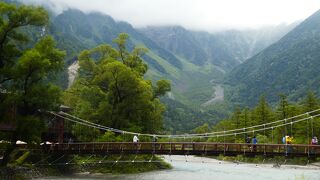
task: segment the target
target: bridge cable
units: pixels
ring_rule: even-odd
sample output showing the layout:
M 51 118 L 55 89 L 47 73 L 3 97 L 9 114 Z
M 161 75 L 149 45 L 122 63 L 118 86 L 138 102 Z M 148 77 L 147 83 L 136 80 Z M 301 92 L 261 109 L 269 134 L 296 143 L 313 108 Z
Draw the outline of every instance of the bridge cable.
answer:
M 274 128 L 272 126 L 272 144 L 274 144 Z
M 277 127 L 284 126 L 290 124 L 292 124 L 290 123 L 292 122 L 281 125 L 273 126 L 273 127 Z M 216 135 L 217 137 L 231 135 L 229 134 L 225 134 L 223 135 Z M 264 130 L 265 129 L 271 129 L 272 127 L 270 128 L 270 127 L 266 128 L 265 128 L 257 130 L 256 131 Z M 207 135 L 203 136 L 206 137 L 211 137 L 213 136 Z M 293 121 L 293 123 L 295 123 L 300 121 L 302 120 L 297 120 L 299 121 Z M 237 134 L 242 134 L 246 132 L 241 132 L 243 133 L 239 133 Z M 301 119 L 304 120 L 308 118 L 303 118 L 305 119 Z M 256 130 L 252 130 L 254 131 L 250 131 L 253 132 Z M 82 123 L 82 124 L 84 123 L 80 122 L 78 123 Z M 317 114 L 316 116 L 318 116 Z M 89 126 L 91 126 L 90 124 Z M 232 134 L 233 136 L 233 133 Z M 171 135 L 170 136 L 171 138 Z
M 86 126 L 93 127 L 104 130 L 109 131 L 111 131 L 110 128 L 99 125 L 92 125 L 95 123 L 86 123 L 89 121 L 83 122 L 82 120 L 82 122 L 75 120 L 73 120 L 67 117 L 59 115 L 59 114 L 52 112 L 50 113 L 60 117 L 73 122 L 81 124 Z M 152 134 L 152 136 L 163 137 L 168 137 L 168 136 L 176 138 L 181 138 L 181 136 L 171 135 L 156 135 Z M 230 133 L 228 134 L 225 133 L 227 132 L 231 132 L 236 130 L 230 130 L 226 131 L 224 128 L 223 135 L 217 135 L 217 137 L 221 137 L 222 136 L 224 137 L 230 135 Z M 212 137 L 212 133 L 204 133 L 206 134 L 202 134 L 202 137 Z M 292 121 L 293 124 L 294 123 L 299 122 L 310 118 L 310 115 L 309 117 L 298 120 Z M 274 127 L 278 127 L 285 126 L 289 124 L 291 124 L 291 122 L 289 123 L 288 123 L 272 126 Z M 273 127 L 268 127 L 264 128 L 256 130 L 256 131 L 267 130 L 265 129 L 270 129 Z M 261 125 L 257 126 L 254 126 L 246 128 L 245 129 L 248 129 L 254 127 L 260 127 Z M 141 134 L 139 135 L 149 136 L 149 134 Z M 272 123 L 266 123 L 261 126 L 264 126 Z M 236 134 L 242 134 L 247 132 L 245 131 L 246 132 L 240 132 Z M 123 133 L 127 133 L 128 131 L 120 131 Z M 320 114 L 318 114 L 314 116 L 312 117 L 316 117 L 320 115 Z M 136 134 L 138 133 L 129 132 L 131 134 Z M 192 134 L 189 134 L 189 136 L 196 137 L 198 136 L 192 136 Z M 255 130 L 251 131 L 246 131 L 249 132 L 253 132 L 253 134 Z M 242 131 L 244 128 L 241 128 Z M 305 115 L 306 113 L 302 114 Z M 299 114 L 298 116 L 295 117 L 299 117 Z M 234 133 L 231 134 L 234 135 Z
M 55 160 L 49 163 L 49 165 L 52 165 L 53 163 L 58 161 L 64 157 L 66 155 L 62 155 L 62 156 Z
M 108 127 L 93 123 L 82 119 L 69 114 L 68 113 L 60 112 L 61 113 L 67 116 L 72 117 L 87 123 L 92 125 L 96 125 L 97 127 L 101 127 L 100 126 L 110 130 L 111 131 L 121 133 L 119 132 L 123 132 L 127 134 L 138 134 L 138 133 L 126 131 L 121 130 Z M 320 109 L 316 109 L 318 110 L 315 110 L 305 113 L 281 120 L 271 122 L 259 125 L 257 125 L 249 127 L 243 128 L 246 129 L 251 129 L 256 127 L 260 127 L 262 126 L 274 124 L 279 122 L 283 122 L 284 121 L 286 125 L 286 121 L 290 119 L 291 119 L 305 115 L 307 115 L 310 113 L 316 112 L 320 110 Z M 238 131 L 244 129 L 242 128 L 238 129 L 236 129 L 224 131 L 225 132 L 233 132 Z M 205 134 L 203 133 L 199 133 L 201 134 L 188 134 L 191 136 L 200 136 Z M 209 134 L 218 134 L 222 133 L 222 131 L 218 132 L 206 133 Z M 168 135 L 155 135 L 158 137 L 168 137 Z M 142 134 L 140 135 L 149 136 L 153 136 L 153 134 Z M 184 135 L 171 135 L 175 137 L 183 136 Z
M 49 155 L 49 156 L 31 165 L 34 166 L 35 166 L 39 164 L 39 163 L 49 159 L 49 158 L 53 156 L 51 155 Z
M 307 142 L 308 140 L 307 144 L 311 143 L 310 142 L 309 134 L 310 136 L 309 127 L 309 118 L 307 121 Z M 307 151 L 308 154 L 308 158 L 309 156 L 309 145 L 307 149 L 308 149 L 308 153 Z
M 263 128 L 261 129 L 257 129 L 249 131 L 246 132 L 251 132 L 253 133 L 261 131 L 265 130 L 264 129 L 268 130 L 269 129 L 285 126 L 291 124 L 291 122 L 289 122 L 289 123 L 277 125 L 270 127 Z M 307 118 L 300 119 L 292 122 L 295 123 L 296 123 L 304 121 L 309 119 L 312 117 L 305 117 Z M 233 133 L 228 133 L 230 134 L 217 135 L 215 135 L 219 137 L 226 136 L 230 136 L 235 134 Z M 314 115 L 313 117 L 317 117 L 320 116 L 320 114 L 316 114 L 318 115 Z M 243 134 L 243 132 L 239 132 L 238 134 Z

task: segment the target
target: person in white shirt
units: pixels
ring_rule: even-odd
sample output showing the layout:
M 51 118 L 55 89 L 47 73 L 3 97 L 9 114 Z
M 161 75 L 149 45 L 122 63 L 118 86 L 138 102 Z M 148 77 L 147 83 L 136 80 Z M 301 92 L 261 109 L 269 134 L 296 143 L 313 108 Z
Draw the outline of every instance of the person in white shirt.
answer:
M 134 134 L 133 141 L 135 143 L 139 142 L 139 140 L 137 136 L 135 135 Z

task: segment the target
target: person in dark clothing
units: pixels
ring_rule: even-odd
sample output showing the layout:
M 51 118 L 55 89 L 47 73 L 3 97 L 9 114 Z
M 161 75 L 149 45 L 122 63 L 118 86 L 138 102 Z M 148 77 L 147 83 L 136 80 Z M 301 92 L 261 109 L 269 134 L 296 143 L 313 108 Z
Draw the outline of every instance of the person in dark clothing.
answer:
M 253 147 L 253 151 L 256 151 L 256 145 L 258 142 L 256 136 L 253 136 L 252 143 L 254 144 Z
M 250 144 L 251 144 L 251 140 L 250 136 L 247 136 L 245 140 L 245 143 Z M 248 145 L 248 148 L 251 149 L 251 145 Z
M 153 136 L 152 140 L 153 144 L 152 143 L 153 151 L 155 151 L 157 147 L 157 143 L 158 139 L 156 136 Z

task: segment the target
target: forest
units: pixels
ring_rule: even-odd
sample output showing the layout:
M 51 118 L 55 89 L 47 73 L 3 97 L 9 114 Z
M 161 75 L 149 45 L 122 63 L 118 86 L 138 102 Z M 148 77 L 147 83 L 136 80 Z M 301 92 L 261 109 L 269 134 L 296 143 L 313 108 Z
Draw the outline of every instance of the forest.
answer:
M 188 133 L 207 134 L 235 129 L 243 129 L 262 124 L 266 124 L 282 120 L 295 121 L 295 116 L 320 109 L 320 102 L 314 91 L 305 92 L 305 97 L 299 99 L 295 102 L 290 101 L 290 94 L 283 94 L 271 95 L 274 103 L 274 97 L 278 96 L 278 103 L 270 104 L 266 96 L 261 95 L 257 105 L 248 107 L 235 105 L 229 102 L 206 107 L 198 107 L 199 102 L 192 107 L 167 97 L 167 93 L 172 91 L 172 81 L 160 78 L 150 79 L 147 73 L 150 67 L 150 56 L 155 56 L 147 47 L 134 44 L 127 33 L 119 33 L 110 43 L 92 44 L 91 48 L 81 46 L 73 47 L 74 43 L 64 43 L 65 38 L 60 34 L 54 36 L 47 33 L 46 29 L 53 29 L 49 14 L 45 8 L 27 5 L 19 5 L 0 2 L 0 128 L 5 130 L 0 131 L 1 150 L 3 150 L 2 167 L 20 165 L 30 160 L 29 152 L 18 152 L 16 141 L 22 141 L 32 146 L 36 146 L 43 142 L 42 135 L 47 133 L 51 122 L 54 118 L 48 116 L 48 112 L 60 110 L 61 105 L 66 106 L 71 109 L 70 114 L 97 124 L 118 129 L 139 133 L 162 134 L 177 134 Z M 318 116 L 309 120 L 261 131 L 254 131 L 226 137 L 194 138 L 187 138 L 179 141 L 195 141 L 245 143 L 245 138 L 257 136 L 258 143 L 282 143 L 282 138 L 288 135 L 294 138 L 293 143 L 300 144 L 309 144 L 312 137 L 320 135 L 320 122 Z M 66 122 L 65 129 L 77 142 L 132 141 L 132 137 L 125 137 L 121 134 L 102 131 L 76 124 Z M 190 97 L 205 98 L 199 96 L 205 93 L 211 95 L 212 84 L 207 84 L 205 91 L 199 93 L 199 89 L 204 88 L 198 84 L 201 79 L 210 83 L 211 77 L 191 79 L 196 88 L 189 92 Z M 67 67 L 71 61 L 78 62 L 79 66 L 75 80 L 67 88 L 65 81 Z M 139 170 L 134 170 L 133 164 L 128 169 L 133 172 L 143 171 L 143 166 L 139 166 Z M 79 50 L 76 54 L 68 52 L 72 48 Z M 225 118 L 230 109 L 235 109 L 229 117 Z M 163 138 L 158 141 L 176 141 L 173 139 Z M 317 113 L 304 114 L 304 117 L 311 117 Z M 74 157 L 79 162 L 87 157 Z M 214 74 L 210 69 L 203 74 Z M 140 156 L 141 159 L 148 159 L 150 156 Z M 150 170 L 157 169 L 157 166 L 150 166 Z M 151 141 L 141 137 L 140 141 Z M 181 78 L 190 81 L 189 76 Z M 116 172 L 124 172 L 119 168 Z M 177 62 L 174 57 L 171 62 Z M 219 80 L 224 79 L 219 76 Z
M 42 141 L 41 134 L 46 132 L 48 125 L 48 117 L 46 113 L 50 111 L 58 111 L 61 104 L 69 106 L 73 114 L 82 118 L 89 119 L 94 122 L 116 128 L 138 132 L 156 133 L 163 131 L 163 114 L 165 109 L 164 105 L 160 102 L 159 97 L 170 91 L 170 83 L 166 80 L 159 80 L 154 84 L 149 80 L 145 80 L 144 75 L 147 71 L 148 67 L 140 57 L 148 50 L 143 47 L 136 47 L 130 53 L 126 48 L 126 42 L 129 36 L 123 32 L 114 40 L 115 48 L 107 44 L 102 44 L 92 49 L 84 50 L 79 54 L 78 59 L 80 65 L 78 77 L 69 89 L 63 90 L 55 84 L 57 76 L 64 68 L 64 58 L 66 54 L 63 50 L 57 48 L 55 40 L 50 36 L 42 32 L 43 27 L 48 26 L 49 16 L 44 8 L 24 5 L 18 6 L 0 2 L 1 17 L 0 22 L 0 101 L 0 122 L 4 125 L 9 125 L 13 128 L 8 131 L 1 131 L 0 136 L 5 143 L 5 150 L 2 162 L 3 167 L 10 163 L 10 154 L 16 149 L 16 141 L 22 141 L 31 144 L 38 144 Z M 89 130 L 77 137 L 79 141 L 86 141 L 93 132 Z M 77 125 L 74 125 L 67 130 L 72 132 L 76 137 L 79 133 Z
M 208 141 L 221 142 L 225 142 L 246 143 L 246 138 L 256 136 L 259 143 L 283 144 L 282 139 L 285 136 L 289 136 L 294 138 L 293 144 L 310 144 L 311 140 L 314 136 L 318 137 L 320 134 L 320 124 L 319 117 L 313 117 L 311 120 L 292 123 L 298 119 L 311 117 L 320 113 L 316 110 L 319 110 L 320 106 L 319 100 L 313 92 L 309 91 L 303 99 L 296 103 L 288 101 L 287 96 L 283 94 L 278 95 L 279 98 L 278 103 L 273 106 L 269 104 L 264 96 L 261 96 L 257 105 L 252 108 L 245 107 L 245 108 L 236 107 L 230 117 L 222 120 L 213 126 L 209 126 L 207 123 L 192 130 L 196 133 L 205 133 L 226 131 L 236 129 L 246 129 L 250 127 L 255 127 L 251 129 L 249 133 L 241 133 L 230 136 L 222 137 L 212 137 L 208 139 Z M 262 130 L 267 127 L 256 127 L 255 126 L 264 124 L 266 125 L 271 124 L 266 130 Z M 282 120 L 285 125 L 277 124 L 275 123 Z M 280 127 L 269 128 L 276 125 Z

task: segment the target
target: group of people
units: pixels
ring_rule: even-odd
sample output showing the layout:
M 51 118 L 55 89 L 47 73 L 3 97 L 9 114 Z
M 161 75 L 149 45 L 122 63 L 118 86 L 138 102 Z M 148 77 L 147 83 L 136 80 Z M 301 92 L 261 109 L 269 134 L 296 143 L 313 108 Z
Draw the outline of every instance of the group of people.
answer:
M 282 138 L 282 143 L 285 144 L 292 144 L 293 142 L 294 141 L 292 136 L 287 135 Z
M 294 140 L 292 136 L 287 135 L 282 138 L 282 143 L 285 144 L 292 144 Z M 253 136 L 252 138 L 249 136 L 247 136 L 245 140 L 246 143 L 251 144 L 257 144 L 258 142 L 257 138 L 255 137 L 257 136 Z M 318 140 L 316 136 L 314 136 L 311 140 L 311 144 L 313 145 L 317 145 L 318 144 Z M 134 135 L 133 137 L 133 141 L 134 143 L 138 143 L 139 142 L 139 138 L 136 136 L 138 135 Z M 157 142 L 157 138 L 155 135 L 153 138 L 153 142 Z
M 139 141 L 139 139 L 137 135 L 134 135 L 133 137 L 133 141 L 134 143 L 138 143 Z M 158 138 L 155 136 L 154 135 L 152 140 L 154 143 L 158 141 Z
M 292 136 L 287 136 L 289 135 L 285 136 L 282 138 L 283 145 L 284 144 L 293 144 L 294 140 Z M 316 136 L 313 136 L 311 140 L 311 143 L 309 144 L 316 145 L 318 144 L 318 140 Z
M 283 136 L 282 141 L 283 144 L 288 145 L 293 144 L 294 138 L 293 140 L 293 136 L 285 135 L 287 136 Z M 290 146 L 285 146 L 286 153 L 288 153 L 292 152 L 292 147 Z
M 256 136 L 253 136 L 253 138 L 249 137 L 251 136 L 247 136 L 245 142 L 249 144 L 255 144 L 251 147 L 250 145 L 248 146 L 250 150 L 251 148 L 252 151 L 256 151 L 256 145 L 254 145 L 258 143 L 257 137 L 256 139 Z

